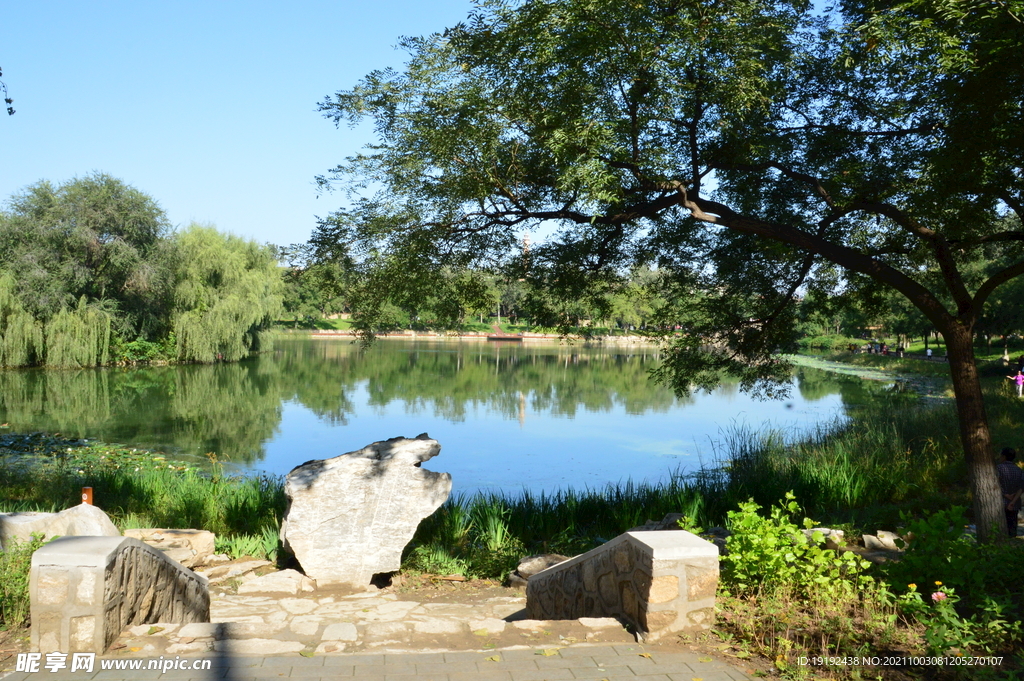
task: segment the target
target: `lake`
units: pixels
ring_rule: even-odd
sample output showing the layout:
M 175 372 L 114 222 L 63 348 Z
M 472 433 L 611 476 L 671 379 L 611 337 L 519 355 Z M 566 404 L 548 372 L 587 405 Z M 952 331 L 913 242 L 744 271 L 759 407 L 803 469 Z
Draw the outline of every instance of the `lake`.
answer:
M 179 458 L 202 461 L 213 455 L 233 470 L 283 474 L 307 460 L 332 457 L 389 437 L 427 433 L 441 443 L 443 452 L 424 467 L 452 473 L 454 491 L 549 491 L 566 487 L 599 487 L 628 479 L 656 482 L 714 461 L 730 435 L 740 429 L 784 428 L 791 437 L 842 417 L 849 406 L 865 402 L 879 385 L 854 377 L 808 367 L 796 368 L 788 400 L 760 401 L 739 392 L 737 384 L 728 382 L 712 393 L 681 398 L 647 378 L 658 361 L 658 349 L 646 345 L 610 346 L 467 341 L 386 339 L 365 350 L 346 339 L 317 339 L 299 335 L 278 337 L 274 351 L 234 364 L 72 370 L 0 370 L 0 420 L 16 431 L 46 431 L 171 452 Z

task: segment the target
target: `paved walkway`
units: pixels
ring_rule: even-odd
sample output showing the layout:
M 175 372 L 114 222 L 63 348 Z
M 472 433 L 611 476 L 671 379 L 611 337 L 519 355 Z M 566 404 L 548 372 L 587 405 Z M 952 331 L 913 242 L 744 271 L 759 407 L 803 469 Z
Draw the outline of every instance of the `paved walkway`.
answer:
M 168 623 L 130 627 L 119 636 L 101 659 L 95 659 L 92 671 L 73 670 L 73 656 L 57 656 L 66 666 L 51 672 L 45 652 L 36 661 L 37 671 L 16 670 L 16 658 L 0 661 L 0 680 L 11 681 L 66 679 L 125 681 L 224 679 L 230 681 L 288 678 L 372 681 L 555 681 L 565 680 L 734 681 L 752 678 L 722 657 L 692 654 L 674 643 L 641 645 L 616 619 L 528 620 L 523 592 L 490 585 L 454 584 L 407 590 L 400 588 L 353 593 L 315 590 L 295 571 L 274 572 L 257 578 L 251 572 L 253 565 L 237 563 L 207 571 L 211 581 L 211 622 L 181 625 Z
M 607 681 L 747 681 L 753 679 L 737 668 L 721 661 L 688 653 L 660 652 L 638 644 L 599 645 L 579 644 L 561 648 L 523 648 L 494 651 L 477 651 L 410 653 L 342 654 L 313 656 L 231 657 L 215 654 L 203 657 L 180 657 L 190 662 L 210 661 L 210 669 L 205 671 L 170 670 L 165 673 L 145 668 L 151 658 L 107 658 L 98 661 L 93 672 L 51 672 L 41 668 L 37 673 L 15 672 L 0 675 L 4 681 L 80 680 L 111 681 L 147 681 L 161 679 L 180 681 L 204 681 L 212 679 L 231 681 L 263 681 L 269 679 L 294 678 L 307 680 L 350 679 L 354 681 L 550 681 L 574 680 Z M 142 669 L 99 670 L 102 661 L 125 665 L 138 662 Z

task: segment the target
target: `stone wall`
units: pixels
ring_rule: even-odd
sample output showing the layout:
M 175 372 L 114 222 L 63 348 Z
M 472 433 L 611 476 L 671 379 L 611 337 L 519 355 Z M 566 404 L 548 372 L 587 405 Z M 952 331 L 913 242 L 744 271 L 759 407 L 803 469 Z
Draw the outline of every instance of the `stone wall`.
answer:
M 206 579 L 165 556 L 159 551 L 135 539 L 116 537 L 64 537 L 48 543 L 33 554 L 30 576 L 31 618 L 31 647 L 37 652 L 103 652 L 127 626 L 158 622 L 191 623 L 209 621 L 210 601 Z
M 626 533 L 591 551 L 529 577 L 527 588 L 527 612 L 534 619 L 576 619 L 582 617 L 615 617 L 632 626 L 642 638 L 653 639 L 675 632 L 693 632 L 709 629 L 713 623 L 715 595 L 719 577 L 718 547 L 686 531 L 640 531 Z

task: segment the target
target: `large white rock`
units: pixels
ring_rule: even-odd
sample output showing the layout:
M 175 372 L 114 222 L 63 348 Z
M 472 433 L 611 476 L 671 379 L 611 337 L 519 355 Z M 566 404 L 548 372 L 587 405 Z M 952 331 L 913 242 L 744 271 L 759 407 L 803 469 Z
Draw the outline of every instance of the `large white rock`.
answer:
M 290 502 L 281 530 L 282 544 L 293 552 L 307 575 L 315 579 L 318 585 L 339 584 L 361 587 L 369 585 L 372 575 L 399 570 L 402 551 L 411 539 L 420 521 L 435 511 L 450 496 L 451 475 L 422 469 L 420 465 L 440 452 L 440 443 L 423 434 L 414 439 L 398 438 L 373 443 L 362 449 L 329 459 L 310 461 L 292 470 L 287 476 L 285 490 Z
M 42 534 L 46 540 L 61 536 L 121 536 L 120 532 L 105 513 L 96 506 L 84 503 L 57 513 L 33 512 L 9 513 L 0 513 L 0 548 L 6 547 L 12 538 L 22 542 L 30 541 L 32 534 Z

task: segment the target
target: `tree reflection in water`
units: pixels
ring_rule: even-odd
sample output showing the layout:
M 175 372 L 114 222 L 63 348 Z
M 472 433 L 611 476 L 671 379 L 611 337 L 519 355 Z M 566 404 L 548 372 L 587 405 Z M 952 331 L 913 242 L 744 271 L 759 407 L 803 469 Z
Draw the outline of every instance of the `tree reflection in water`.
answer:
M 463 422 L 481 407 L 521 423 L 530 413 L 570 419 L 581 413 L 623 412 L 632 416 L 667 412 L 693 402 L 649 381 L 648 372 L 658 361 L 658 349 L 648 346 L 533 345 L 477 342 L 382 340 L 367 351 L 344 339 L 279 338 L 275 350 L 239 363 L 74 370 L 0 370 L 0 418 L 14 431 L 47 431 L 198 456 L 213 452 L 219 459 L 248 464 L 261 460 L 265 446 L 281 423 L 283 405 L 290 401 L 300 404 L 329 425 L 345 425 L 353 418 L 365 391 L 365 404 L 373 409 L 401 403 L 408 414 L 426 414 L 450 422 Z M 797 391 L 808 401 L 840 392 L 846 401 L 862 398 L 863 381 L 801 367 Z M 736 392 L 736 385 L 726 383 L 722 394 Z

